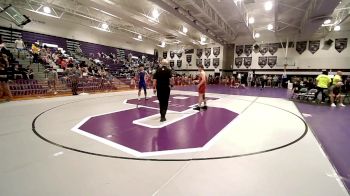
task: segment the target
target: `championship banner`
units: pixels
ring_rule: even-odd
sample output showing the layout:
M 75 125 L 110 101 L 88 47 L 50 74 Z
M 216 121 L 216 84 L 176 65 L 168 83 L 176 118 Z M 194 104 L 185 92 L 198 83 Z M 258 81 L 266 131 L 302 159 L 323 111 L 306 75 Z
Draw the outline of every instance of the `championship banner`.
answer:
M 205 59 L 204 64 L 205 67 L 208 68 L 210 67 L 211 59 Z
M 185 49 L 185 54 L 193 54 L 194 53 L 194 49 Z
M 172 51 L 170 51 L 170 55 L 171 59 L 173 59 L 175 55 L 176 54 Z
M 277 63 L 277 56 L 271 56 L 269 57 L 268 58 L 268 64 L 270 68 L 273 68 Z
M 203 49 L 197 49 L 196 54 L 198 58 L 201 58 L 203 53 Z
M 164 51 L 163 54 L 163 59 L 166 59 L 167 57 L 167 51 Z
M 340 39 L 335 39 L 335 49 L 340 53 L 345 49 L 347 48 L 347 44 L 348 40 L 347 38 L 338 38 Z
M 243 58 L 241 57 L 236 57 L 235 60 L 235 64 L 237 68 L 240 68 L 241 67 L 243 62 Z
M 252 62 L 252 57 L 245 57 L 244 60 L 244 65 L 247 69 L 248 68 L 251 66 Z
M 174 60 L 170 60 L 170 64 L 169 62 L 170 66 L 171 67 L 173 68 L 174 66 Z
M 309 49 L 308 47 L 309 51 L 313 54 L 316 53 L 319 49 L 320 45 L 320 41 L 319 40 L 317 41 L 309 41 Z
M 265 65 L 266 67 L 267 61 L 267 57 L 263 56 L 264 57 L 259 57 L 258 60 L 258 64 L 262 69 Z
M 213 53 L 216 58 L 219 54 L 220 56 L 220 47 L 214 47 L 213 49 Z
M 192 55 L 186 55 L 186 60 L 189 65 L 192 60 Z
M 242 45 L 237 45 L 236 48 L 236 53 L 239 57 L 240 56 L 242 55 L 244 50 L 244 46 Z
M 261 44 L 259 48 L 259 52 L 262 53 L 260 54 L 264 56 L 268 51 L 268 44 Z
M 214 58 L 213 61 L 213 65 L 216 69 L 219 65 L 219 62 L 220 58 Z
M 307 41 L 299 41 L 301 42 L 296 42 L 296 50 L 300 55 L 306 50 L 307 46 Z
M 202 59 L 196 59 L 196 63 L 197 67 L 200 65 L 202 65 Z
M 208 58 L 211 54 L 211 48 L 205 48 L 205 56 Z
M 271 55 L 274 55 L 277 51 L 279 47 L 280 44 L 278 43 L 271 43 L 273 44 L 269 44 L 269 50 L 268 50 Z
M 182 60 L 177 60 L 177 66 L 179 69 L 182 65 Z
M 252 45 L 245 45 L 244 48 L 244 52 L 246 56 L 250 56 L 252 52 Z
M 178 58 L 181 58 L 182 57 L 182 53 L 178 53 L 176 54 Z

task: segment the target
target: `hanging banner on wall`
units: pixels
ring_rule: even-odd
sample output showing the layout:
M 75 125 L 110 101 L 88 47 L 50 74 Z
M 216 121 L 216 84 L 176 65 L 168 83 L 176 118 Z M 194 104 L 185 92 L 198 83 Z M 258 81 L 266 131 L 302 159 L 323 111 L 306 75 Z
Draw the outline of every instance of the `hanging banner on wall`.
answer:
M 252 45 L 245 45 L 244 48 L 244 52 L 246 56 L 250 56 L 252 52 Z
M 163 59 L 166 59 L 167 57 L 167 51 L 164 51 L 163 54 Z
M 182 65 L 182 60 L 177 60 L 177 67 L 179 67 L 179 69 Z
M 173 68 L 174 66 L 174 60 L 170 60 L 170 64 L 169 62 L 170 66 L 171 67 Z
M 236 48 L 236 53 L 239 57 L 240 56 L 242 55 L 244 50 L 244 46 L 242 45 L 237 45 Z
M 205 56 L 208 58 L 211 54 L 211 48 L 205 48 Z
M 192 55 L 186 55 L 186 59 L 187 63 L 190 63 L 192 60 Z
M 214 58 L 213 61 L 213 65 L 216 69 L 219 65 L 220 58 Z
M 194 49 L 185 49 L 185 54 L 193 54 L 194 53 Z
M 205 59 L 204 64 L 205 67 L 208 68 L 210 67 L 211 59 Z
M 316 53 L 319 49 L 320 45 L 320 41 L 319 40 L 317 41 L 309 41 L 309 49 L 308 47 L 309 51 L 313 54 Z
M 278 43 L 271 43 L 273 44 L 269 44 L 269 50 L 268 50 L 271 55 L 274 55 L 277 51 L 279 47 L 280 44 Z
M 176 54 L 172 51 L 170 51 L 170 55 L 171 59 L 173 59 L 175 55 Z
M 202 59 L 196 59 L 196 63 L 197 67 L 200 65 L 202 65 Z
M 203 49 L 197 49 L 196 54 L 198 58 L 201 58 L 203 53 Z
M 268 49 L 269 45 L 267 44 L 261 44 L 259 48 L 259 52 L 264 56 L 268 51 Z
M 181 53 L 177 53 L 177 57 L 180 58 L 182 57 L 182 51 Z
M 340 39 L 335 39 L 335 49 L 340 53 L 345 49 L 347 48 L 347 44 L 348 40 L 347 38 L 338 38 Z
M 296 42 L 296 50 L 300 55 L 306 50 L 307 46 L 307 41 L 299 41 L 301 42 Z
M 235 64 L 237 68 L 240 68 L 241 67 L 243 62 L 243 58 L 241 57 L 236 57 L 235 60 Z
M 252 57 L 245 57 L 244 60 L 244 65 L 247 69 L 248 68 L 251 66 L 252 62 Z
M 270 68 L 273 68 L 277 63 L 277 56 L 271 56 L 269 57 L 268 58 L 268 64 Z
M 219 54 L 220 56 L 220 47 L 214 47 L 213 49 L 213 53 L 216 58 Z
M 264 57 L 259 57 L 258 60 L 258 64 L 262 69 L 265 65 L 266 67 L 267 61 L 267 57 L 263 56 Z

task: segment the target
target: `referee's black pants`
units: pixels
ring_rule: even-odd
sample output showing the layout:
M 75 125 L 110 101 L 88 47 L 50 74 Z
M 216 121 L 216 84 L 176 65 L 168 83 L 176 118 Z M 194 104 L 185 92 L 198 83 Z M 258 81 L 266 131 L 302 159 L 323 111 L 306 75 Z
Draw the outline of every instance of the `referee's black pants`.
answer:
M 166 112 L 167 112 L 169 99 L 170 93 L 170 89 L 169 87 L 167 88 L 157 88 L 157 96 L 159 103 L 160 112 L 161 118 L 165 118 Z

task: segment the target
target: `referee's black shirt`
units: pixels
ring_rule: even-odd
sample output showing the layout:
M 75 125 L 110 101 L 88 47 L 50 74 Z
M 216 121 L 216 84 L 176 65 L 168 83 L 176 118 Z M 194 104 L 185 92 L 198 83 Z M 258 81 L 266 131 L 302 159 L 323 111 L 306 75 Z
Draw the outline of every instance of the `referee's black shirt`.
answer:
M 159 68 L 158 68 L 156 72 L 153 77 L 153 79 L 157 80 L 157 84 L 156 88 L 159 89 L 163 89 L 170 88 L 170 78 L 172 77 L 170 69 L 164 66 Z

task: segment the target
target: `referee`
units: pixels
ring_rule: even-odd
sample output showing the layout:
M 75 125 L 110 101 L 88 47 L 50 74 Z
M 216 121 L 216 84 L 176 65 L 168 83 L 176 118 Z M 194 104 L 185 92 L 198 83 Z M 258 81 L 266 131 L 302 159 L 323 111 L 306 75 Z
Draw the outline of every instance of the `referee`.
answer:
M 161 116 L 160 122 L 162 122 L 166 121 L 166 120 L 165 116 L 168 108 L 168 104 L 169 100 L 171 85 L 171 79 L 172 75 L 171 74 L 171 70 L 167 67 L 168 63 L 168 61 L 164 59 L 160 63 L 159 67 L 153 77 L 153 85 L 154 93 L 157 94 L 157 97 L 159 101 L 160 114 Z

